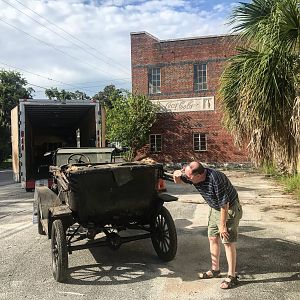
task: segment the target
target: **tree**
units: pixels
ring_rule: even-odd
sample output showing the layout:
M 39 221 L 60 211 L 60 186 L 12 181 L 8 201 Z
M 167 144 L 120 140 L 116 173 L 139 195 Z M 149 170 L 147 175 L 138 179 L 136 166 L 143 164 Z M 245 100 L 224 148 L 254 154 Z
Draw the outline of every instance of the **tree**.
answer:
M 140 95 L 136 95 L 128 93 L 128 94 L 118 98 L 112 103 L 112 108 L 107 111 L 107 128 L 109 140 L 119 142 L 124 146 L 129 147 L 129 160 L 132 160 L 136 156 L 136 151 L 147 143 L 148 137 L 150 130 L 156 119 L 156 115 L 158 111 L 159 107 L 153 104 L 147 97 Z
M 89 100 L 92 98 L 87 95 L 86 94 L 86 93 L 76 90 L 73 94 L 75 96 L 72 98 L 80 100 Z
M 0 70 L 0 138 L 0 162 L 1 162 L 9 157 L 11 153 L 10 134 L 10 115 L 11 109 L 15 107 L 18 103 L 19 99 L 25 99 L 32 98 L 31 92 L 35 91 L 31 88 L 26 88 L 27 82 L 18 72 L 10 71 Z
M 83 92 L 77 90 L 74 92 L 67 91 L 64 89 L 60 90 L 60 91 L 56 88 L 49 88 L 51 89 L 46 89 L 45 92 L 46 96 L 51 100 L 53 99 L 62 100 L 88 100 L 91 98 Z
M 234 26 L 234 32 L 240 33 L 240 43 L 246 46 L 238 48 L 238 54 L 230 59 L 224 70 L 221 80 L 220 92 L 226 127 L 234 134 L 239 143 L 249 142 L 249 153 L 257 166 L 266 163 L 274 163 L 278 166 L 292 172 L 296 170 L 299 147 L 299 134 L 296 130 L 299 126 L 299 102 L 296 97 L 299 83 L 300 19 L 300 12 L 297 0 L 254 0 L 250 3 L 240 3 L 232 13 L 231 22 Z
M 105 106 L 105 107 L 109 109 L 113 107 L 113 103 L 123 95 L 123 91 L 120 89 L 118 89 L 114 86 L 116 85 L 107 85 L 103 90 L 96 94 L 93 98 L 98 100 L 100 104 Z

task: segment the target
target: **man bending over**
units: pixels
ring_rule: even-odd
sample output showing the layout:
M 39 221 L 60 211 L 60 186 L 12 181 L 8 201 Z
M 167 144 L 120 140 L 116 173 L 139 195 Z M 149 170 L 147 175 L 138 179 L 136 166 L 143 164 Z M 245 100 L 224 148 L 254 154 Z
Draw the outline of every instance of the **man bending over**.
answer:
M 221 252 L 220 241 L 224 244 L 228 266 L 228 275 L 221 284 L 221 289 L 228 289 L 236 285 L 238 282 L 236 274 L 236 248 L 235 243 L 237 239 L 239 221 L 242 216 L 242 208 L 239 201 L 237 192 L 225 174 L 219 171 L 209 168 L 205 168 L 200 162 L 192 161 L 185 169 L 183 174 L 181 170 L 176 170 L 173 174 L 173 179 L 176 184 L 182 183 L 193 184 L 210 207 L 208 226 L 208 237 L 210 246 L 211 260 L 211 269 L 206 272 L 198 274 L 201 279 L 206 279 L 220 277 L 220 250 Z

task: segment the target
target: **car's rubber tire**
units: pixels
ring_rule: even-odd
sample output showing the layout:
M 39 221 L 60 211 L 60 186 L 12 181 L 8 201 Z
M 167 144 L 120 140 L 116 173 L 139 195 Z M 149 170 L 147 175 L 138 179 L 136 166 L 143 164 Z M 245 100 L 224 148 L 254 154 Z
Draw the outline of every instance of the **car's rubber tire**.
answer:
M 173 260 L 176 255 L 177 251 L 177 235 L 175 225 L 171 215 L 167 209 L 163 206 L 162 206 L 152 221 L 151 228 L 151 238 L 153 246 L 159 258 L 165 261 L 169 261 Z
M 37 217 L 38 229 L 38 233 L 41 235 L 46 235 L 46 233 L 43 228 L 41 221 L 41 216 L 40 205 L 38 202 L 37 209 Z
M 68 252 L 66 239 L 66 235 L 62 221 L 59 218 L 52 223 L 51 236 L 52 263 L 52 271 L 54 279 L 59 282 L 65 282 L 67 277 L 68 263 Z

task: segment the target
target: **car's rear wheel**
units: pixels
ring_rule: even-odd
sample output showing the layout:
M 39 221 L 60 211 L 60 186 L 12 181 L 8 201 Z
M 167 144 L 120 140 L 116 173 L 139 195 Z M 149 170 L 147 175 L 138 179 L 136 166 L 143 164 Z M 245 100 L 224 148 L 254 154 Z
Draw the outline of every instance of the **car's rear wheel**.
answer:
M 54 221 L 52 225 L 51 236 L 52 263 L 52 271 L 54 279 L 59 282 L 64 282 L 67 276 L 68 262 L 68 254 L 66 238 L 66 234 L 63 225 L 62 221 L 58 219 Z
M 38 202 L 37 213 L 37 218 L 38 228 L 38 232 L 40 235 L 44 235 L 46 234 L 43 228 L 41 221 L 41 208 L 39 203 Z

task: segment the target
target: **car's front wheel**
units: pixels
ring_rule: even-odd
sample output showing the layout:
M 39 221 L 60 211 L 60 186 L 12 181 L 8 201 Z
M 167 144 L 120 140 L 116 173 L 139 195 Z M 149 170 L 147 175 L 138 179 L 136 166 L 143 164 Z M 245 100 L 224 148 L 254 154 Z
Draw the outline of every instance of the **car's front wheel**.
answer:
M 176 254 L 177 250 L 177 235 L 175 225 L 171 215 L 167 209 L 163 205 L 159 211 L 156 215 L 151 225 L 151 238 L 153 246 L 159 258 L 165 261 L 169 261 L 173 260 Z

